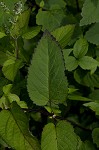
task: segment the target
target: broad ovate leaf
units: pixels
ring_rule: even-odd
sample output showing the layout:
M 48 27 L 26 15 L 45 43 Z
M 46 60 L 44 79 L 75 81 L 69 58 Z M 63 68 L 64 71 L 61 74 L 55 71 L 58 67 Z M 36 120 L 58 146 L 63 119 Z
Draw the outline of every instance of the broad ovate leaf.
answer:
M 94 130 L 93 128 L 92 135 L 93 141 L 97 146 L 99 149 L 99 128 L 95 128 Z
M 46 31 L 38 44 L 38 45 L 33 56 L 30 67 L 29 68 L 27 84 L 27 86 L 29 94 L 30 97 L 33 102 L 38 105 L 46 105 L 49 101 L 51 102 L 58 103 L 56 104 L 64 102 L 66 100 L 68 88 L 67 87 L 67 80 L 65 76 L 64 70 L 65 70 L 63 58 L 61 50 L 57 43 L 53 37 L 51 37 L 50 33 L 49 33 Z
M 80 24 L 81 26 L 86 25 L 97 22 L 99 22 L 99 1 L 97 0 L 85 0 L 82 10 L 82 18 L 80 22 Z
M 58 41 L 62 48 L 66 47 L 66 46 L 70 41 L 74 31 L 75 26 L 73 25 L 67 25 L 65 26 L 61 26 L 63 27 L 58 28 L 52 32 L 52 34 L 56 39 Z
M 87 53 L 88 49 L 88 44 L 86 40 L 87 39 L 81 38 L 78 40 L 77 40 L 75 44 L 73 49 L 73 53 L 76 58 L 81 58 L 82 57 Z
M 42 134 L 41 145 L 41 149 L 44 150 L 77 150 L 78 144 L 78 138 L 76 134 L 75 135 L 74 130 L 71 124 L 65 121 L 59 121 L 56 126 L 52 123 L 47 124 L 44 128 Z
M 2 110 L 0 113 L 0 137 L 11 147 L 16 150 L 40 150 L 40 148 L 39 144 L 37 140 L 34 136 L 32 136 L 28 129 L 29 128 L 28 121 L 28 120 L 25 114 L 24 113 L 16 103 L 14 101 L 14 104 L 13 102 L 10 110 Z

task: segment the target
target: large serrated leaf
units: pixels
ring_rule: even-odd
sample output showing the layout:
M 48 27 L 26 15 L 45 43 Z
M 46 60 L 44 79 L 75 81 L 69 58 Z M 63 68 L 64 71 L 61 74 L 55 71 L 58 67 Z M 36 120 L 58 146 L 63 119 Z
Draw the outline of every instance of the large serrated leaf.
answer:
M 81 21 L 80 20 L 80 24 L 81 26 L 93 23 L 98 22 L 99 22 L 99 0 L 85 0 L 85 2 L 82 9 L 82 17 L 83 17 Z
M 20 108 L 16 103 L 13 103 L 12 106 L 11 110 L 2 110 L 0 113 L 0 137 L 10 146 L 14 149 L 17 150 L 40 150 L 39 144 L 35 137 L 31 135 L 28 129 L 28 120 L 24 113 L 23 112 Z
M 61 103 L 66 100 L 67 92 L 68 88 L 67 87 L 67 80 L 64 73 L 65 68 L 64 65 L 62 54 L 61 50 L 56 41 L 52 38 L 50 34 L 46 31 L 46 32 L 41 39 L 36 49 L 32 59 L 31 65 L 29 69 L 28 79 L 27 83 L 28 82 L 27 86 L 29 94 L 30 97 L 33 102 L 38 105 L 46 105 L 50 100 L 50 102 Z
M 56 126 L 52 123 L 47 124 L 44 128 L 42 134 L 41 145 L 41 149 L 44 150 L 77 150 L 78 142 L 78 138 L 76 134 L 75 135 L 74 130 L 70 123 L 69 123 L 65 121 L 59 121 L 57 125 Z
M 75 26 L 73 25 L 67 25 L 65 26 L 61 26 L 63 27 L 58 28 L 54 31 L 52 33 L 53 37 L 54 36 L 61 46 L 63 49 L 66 45 L 67 47 L 68 42 L 69 43 L 74 31 Z

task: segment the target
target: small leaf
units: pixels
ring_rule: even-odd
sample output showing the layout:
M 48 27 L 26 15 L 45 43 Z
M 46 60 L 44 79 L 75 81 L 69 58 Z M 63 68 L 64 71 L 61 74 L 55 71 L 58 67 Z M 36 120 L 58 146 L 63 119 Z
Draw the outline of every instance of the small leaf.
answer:
M 85 69 L 90 70 L 94 68 L 97 68 L 98 64 L 99 64 L 96 60 L 91 57 L 87 56 L 82 56 L 84 57 L 80 58 L 78 62 L 80 67 L 82 67 L 80 68 L 87 70 Z
M 78 40 L 77 40 L 74 46 L 73 51 L 74 56 L 79 59 L 80 58 L 82 57 L 87 53 L 88 49 L 88 44 L 86 40 L 87 39 L 81 38 Z
M 91 102 L 83 104 L 83 105 L 87 107 L 88 107 L 92 110 L 95 111 L 96 115 L 99 115 L 99 103 L 97 102 Z
M 68 71 L 70 71 L 75 70 L 78 66 L 78 62 L 75 57 L 71 56 L 70 56 L 66 58 L 65 61 L 65 66 Z
M 52 34 L 56 39 L 59 43 L 61 45 L 62 49 L 67 46 L 67 45 L 70 41 L 73 34 L 73 33 L 75 26 L 73 25 L 65 25 L 67 26 L 63 26 L 59 28 L 58 28 L 52 32 Z
M 12 86 L 12 84 L 7 84 L 9 85 L 5 85 L 3 88 L 3 91 L 5 95 L 9 94 L 11 90 Z
M 93 101 L 90 99 L 82 96 L 76 95 L 68 95 L 68 99 L 72 100 L 83 101 Z
M 19 60 L 15 60 L 17 61 L 10 59 L 8 60 L 4 63 L 4 64 L 2 69 L 3 73 L 7 79 L 12 80 L 10 81 L 14 81 L 14 79 L 20 67 L 22 62 Z
M 35 37 L 40 31 L 41 27 L 39 26 L 35 27 L 29 28 L 27 32 L 22 35 L 22 38 L 27 39 L 31 39 Z
M 82 17 L 83 17 L 80 22 L 80 24 L 81 26 L 86 25 L 97 22 L 99 22 L 99 1 L 97 0 L 85 0 L 82 10 Z
M 11 109 L 12 110 L 2 110 L 0 113 L 0 137 L 10 146 L 14 149 L 17 150 L 40 150 L 39 144 L 35 137 L 31 135 L 28 129 L 29 128 L 28 125 L 28 120 L 25 114 L 24 113 L 16 103 L 13 103 Z
M 6 34 L 2 32 L 0 32 L 0 38 L 4 38 L 2 37 L 6 36 Z
M 78 138 L 76 134 L 75 135 L 74 130 L 70 123 L 69 123 L 65 121 L 59 121 L 57 125 L 56 126 L 52 123 L 47 124 L 44 128 L 42 133 L 41 146 L 42 150 L 77 150 L 78 142 Z
M 92 134 L 93 142 L 96 143 L 96 144 L 99 149 L 99 128 L 95 128 L 92 132 Z
M 63 60 L 63 58 L 61 50 L 56 41 L 52 38 L 50 34 L 46 31 L 40 41 L 36 49 L 32 59 L 30 68 L 29 69 L 28 78 L 27 82 L 28 82 L 27 86 L 29 94 L 30 97 L 33 102 L 38 105 L 46 105 L 50 100 L 50 103 L 53 102 L 56 104 L 57 104 L 61 103 L 65 101 L 67 96 L 68 86 L 67 80 L 64 72 L 65 68 Z
M 99 23 L 97 23 L 91 27 L 86 33 L 85 37 L 89 42 L 94 44 L 99 45 Z

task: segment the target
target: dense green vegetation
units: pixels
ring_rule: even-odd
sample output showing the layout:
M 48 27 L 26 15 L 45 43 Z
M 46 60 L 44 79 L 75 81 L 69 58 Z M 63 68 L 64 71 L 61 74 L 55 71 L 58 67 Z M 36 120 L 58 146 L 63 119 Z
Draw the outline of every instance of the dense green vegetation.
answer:
M 99 150 L 99 67 L 99 0 L 11 0 L 0 0 L 0 150 L 5 150 L 7 149 L 16 150 Z

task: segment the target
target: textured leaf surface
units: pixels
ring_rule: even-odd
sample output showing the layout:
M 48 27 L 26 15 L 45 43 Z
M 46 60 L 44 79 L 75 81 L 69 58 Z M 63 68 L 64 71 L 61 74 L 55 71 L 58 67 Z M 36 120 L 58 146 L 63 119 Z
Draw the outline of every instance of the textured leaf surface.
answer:
M 90 103 L 82 104 L 87 107 L 88 107 L 92 110 L 95 111 L 96 115 L 99 115 L 99 103 L 97 102 L 88 102 Z
M 57 103 L 60 103 L 66 100 L 67 92 L 67 80 L 64 73 L 65 68 L 64 65 L 61 49 L 60 48 L 56 42 L 50 35 L 47 31 L 41 39 L 36 49 L 32 59 L 31 65 L 29 69 L 28 80 L 28 86 L 27 84 L 29 95 L 30 97 L 33 102 L 38 105 L 45 105 L 50 101 Z
M 39 11 L 36 17 L 36 22 L 38 25 L 42 25 L 42 29 L 43 31 L 47 29 L 48 31 L 52 31 L 59 27 L 60 27 L 62 21 L 65 16 L 63 10 L 59 9 L 61 10 L 44 11 L 39 10 L 41 11 Z
M 98 148 L 99 148 L 99 128 L 95 128 L 92 133 L 92 135 L 94 143 L 96 143 Z
M 87 39 L 81 38 L 77 41 L 76 42 L 73 49 L 73 53 L 76 58 L 81 58 L 82 57 L 87 53 L 88 49 L 88 44 L 86 40 Z
M 41 149 L 44 150 L 77 150 L 78 142 L 78 138 L 76 134 L 75 135 L 74 130 L 70 123 L 69 123 L 65 121 L 60 121 L 56 126 L 52 123 L 47 124 L 44 128 L 42 134 L 41 145 Z
M 52 32 L 53 37 L 54 36 L 61 46 L 63 48 L 69 43 L 73 34 L 73 33 L 75 26 L 73 25 L 68 25 L 61 27 L 56 29 L 56 30 Z
M 40 150 L 39 145 L 36 139 L 29 133 L 28 128 L 28 122 L 27 118 L 23 112 L 18 105 L 17 106 L 15 102 L 14 104 L 13 102 L 12 107 L 10 111 L 8 110 L 2 110 L 0 113 L 0 138 L 1 136 L 3 140 L 10 146 L 14 149 L 17 150 Z
M 98 62 L 94 59 L 91 57 L 87 56 L 83 56 L 83 57 L 79 59 L 79 65 L 82 69 L 86 69 L 90 70 L 98 66 Z
M 78 62 L 75 57 L 71 56 L 70 56 L 66 58 L 65 61 L 65 66 L 68 71 L 71 71 L 76 69 L 78 65 Z
M 89 42 L 94 44 L 99 45 L 99 23 L 97 23 L 89 29 L 86 33 L 85 37 Z
M 81 21 L 80 20 L 80 25 L 83 25 L 81 26 L 85 25 L 97 22 L 99 22 L 99 0 L 85 0 L 85 2 L 82 9 L 82 17 L 83 17 Z

